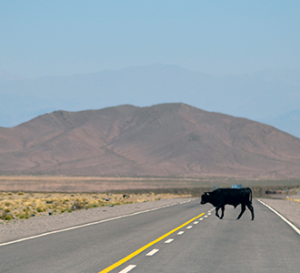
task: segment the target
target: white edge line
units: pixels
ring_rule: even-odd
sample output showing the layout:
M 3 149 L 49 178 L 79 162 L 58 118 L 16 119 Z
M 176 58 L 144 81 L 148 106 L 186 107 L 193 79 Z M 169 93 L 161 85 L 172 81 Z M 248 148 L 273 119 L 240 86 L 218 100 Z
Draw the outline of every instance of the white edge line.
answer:
M 126 273 L 130 271 L 137 266 L 135 265 L 130 265 L 128 266 L 119 272 L 120 273 Z
M 49 235 L 66 231 L 68 231 L 81 228 L 90 226 L 106 222 L 119 219 L 136 215 L 148 212 L 153 211 L 164 208 L 173 206 L 175 205 L 187 203 L 192 201 L 192 199 L 188 199 L 190 200 L 179 202 L 181 203 L 174 203 L 160 207 L 155 208 L 137 212 L 130 214 L 119 216 L 112 218 L 102 220 L 85 224 L 77 226 L 75 226 L 63 229 L 53 231 L 40 234 L 11 241 L 3 243 L 0 244 L 0 247 L 3 246 L 12 244 L 41 237 Z
M 257 200 L 272 211 L 284 221 L 295 230 L 298 234 L 299 236 L 300 234 L 300 230 L 288 220 L 278 212 L 274 209 L 259 199 Z

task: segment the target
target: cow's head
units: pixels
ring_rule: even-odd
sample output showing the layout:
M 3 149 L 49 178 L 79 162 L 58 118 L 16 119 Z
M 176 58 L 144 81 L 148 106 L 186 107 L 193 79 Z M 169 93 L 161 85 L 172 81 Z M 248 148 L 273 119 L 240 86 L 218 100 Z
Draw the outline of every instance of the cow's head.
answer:
M 210 193 L 209 192 L 205 192 L 201 197 L 201 202 L 199 203 L 204 204 L 205 204 L 210 201 Z

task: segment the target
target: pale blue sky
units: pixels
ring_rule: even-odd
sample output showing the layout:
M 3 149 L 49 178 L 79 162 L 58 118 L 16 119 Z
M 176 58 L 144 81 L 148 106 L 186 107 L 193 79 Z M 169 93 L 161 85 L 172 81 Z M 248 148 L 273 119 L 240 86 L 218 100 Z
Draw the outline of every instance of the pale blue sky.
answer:
M 131 66 L 149 65 L 156 63 L 177 65 L 192 70 L 214 75 L 222 75 L 248 73 L 266 69 L 287 68 L 300 69 L 300 1 L 265 0 L 225 1 L 200 0 L 188 1 L 141 0 L 137 1 L 82 1 L 70 0 L 32 1 L 0 0 L 0 70 L 32 78 L 49 75 L 65 75 L 97 72 L 108 69 L 116 70 Z

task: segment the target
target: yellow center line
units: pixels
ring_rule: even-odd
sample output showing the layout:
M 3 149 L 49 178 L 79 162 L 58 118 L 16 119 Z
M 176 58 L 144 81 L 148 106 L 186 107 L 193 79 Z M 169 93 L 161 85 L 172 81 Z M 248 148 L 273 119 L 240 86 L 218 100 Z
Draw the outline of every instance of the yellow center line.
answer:
M 133 258 L 148 248 L 167 237 L 171 234 L 182 228 L 198 218 L 204 215 L 206 213 L 203 213 L 191 219 L 185 223 L 176 228 L 165 234 L 153 241 L 140 248 L 122 259 L 108 267 L 99 272 L 100 273 L 104 273 L 109 272 Z

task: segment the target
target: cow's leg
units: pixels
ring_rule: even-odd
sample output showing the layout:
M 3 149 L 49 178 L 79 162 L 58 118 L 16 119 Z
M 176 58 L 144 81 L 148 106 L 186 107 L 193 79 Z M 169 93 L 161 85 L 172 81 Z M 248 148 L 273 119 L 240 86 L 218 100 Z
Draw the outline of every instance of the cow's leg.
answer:
M 220 219 L 222 219 L 224 215 L 225 206 L 223 205 L 221 206 L 222 212 Z
M 247 203 L 247 206 L 251 212 L 252 216 L 252 220 L 254 220 L 254 209 L 251 204 L 252 203 Z
M 215 210 L 215 215 L 219 218 L 220 217 L 218 213 L 218 211 L 220 207 L 216 207 Z
M 215 210 L 216 212 L 215 214 L 219 219 L 220 217 L 218 213 L 218 211 L 222 206 L 223 205 L 219 205 L 217 206 L 216 206 Z
M 240 218 L 243 214 L 245 210 L 245 204 L 241 204 L 241 210 L 242 208 L 241 212 L 237 218 L 237 220 L 240 219 Z

